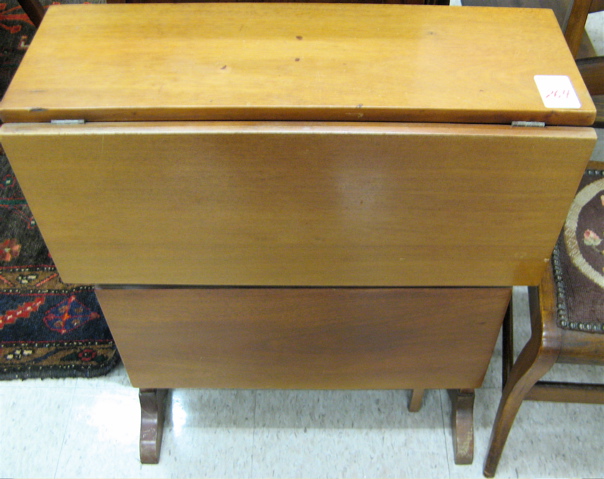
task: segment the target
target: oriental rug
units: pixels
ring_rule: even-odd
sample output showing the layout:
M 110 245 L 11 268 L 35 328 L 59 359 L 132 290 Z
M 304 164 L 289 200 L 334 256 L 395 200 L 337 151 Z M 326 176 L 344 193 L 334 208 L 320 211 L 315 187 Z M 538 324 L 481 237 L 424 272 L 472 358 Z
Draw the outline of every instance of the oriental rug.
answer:
M 91 377 L 106 374 L 119 362 L 119 356 L 92 287 L 83 285 L 69 285 L 62 282 L 15 176 L 4 153 L 0 147 L 0 379 L 54 378 L 67 377 Z M 0 93 L 2 97 L 36 31 L 15 0 L 0 4 Z

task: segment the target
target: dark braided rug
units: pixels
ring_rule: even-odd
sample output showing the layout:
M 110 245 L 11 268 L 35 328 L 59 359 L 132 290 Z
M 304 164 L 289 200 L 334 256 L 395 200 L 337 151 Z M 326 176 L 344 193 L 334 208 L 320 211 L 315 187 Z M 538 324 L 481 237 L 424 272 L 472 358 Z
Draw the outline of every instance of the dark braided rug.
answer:
M 67 377 L 91 377 L 106 374 L 119 362 L 119 356 L 92 287 L 62 283 L 30 210 L 3 151 L 0 148 L 0 379 L 52 378 Z M 0 3 L 0 95 L 3 95 L 26 50 L 35 30 L 16 2 L 12 0 L 8 3 Z

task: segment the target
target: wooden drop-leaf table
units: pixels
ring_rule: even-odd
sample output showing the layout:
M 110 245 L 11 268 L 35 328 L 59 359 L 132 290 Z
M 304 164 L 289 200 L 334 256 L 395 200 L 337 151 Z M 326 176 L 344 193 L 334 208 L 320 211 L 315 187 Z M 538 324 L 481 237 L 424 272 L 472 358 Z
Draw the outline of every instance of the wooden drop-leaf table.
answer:
M 456 461 L 472 462 L 472 391 L 482 383 L 514 285 L 538 285 L 596 138 L 590 126 L 596 112 L 551 11 L 399 5 L 218 3 L 186 4 L 63 5 L 50 7 L 0 107 L 0 138 L 64 282 L 96 284 L 98 297 L 133 386 L 141 388 L 143 462 L 158 461 L 164 398 L 169 388 L 412 389 L 411 410 L 418 410 L 425 388 L 453 389 Z

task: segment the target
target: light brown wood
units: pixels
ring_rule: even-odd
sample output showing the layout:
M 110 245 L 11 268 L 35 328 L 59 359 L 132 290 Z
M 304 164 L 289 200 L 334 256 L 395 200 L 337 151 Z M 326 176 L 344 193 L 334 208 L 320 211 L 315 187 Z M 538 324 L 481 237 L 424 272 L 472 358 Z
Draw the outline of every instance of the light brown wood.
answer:
M 596 112 L 552 12 L 542 9 L 453 8 L 441 6 L 330 4 L 220 4 L 51 5 L 1 105 L 0 116 L 6 122 L 32 122 L 71 118 L 95 121 L 186 120 L 303 120 L 507 123 L 518 120 L 545 121 L 549 124 L 591 125 Z M 583 107 L 577 109 L 546 109 L 534 81 L 534 75 L 569 75 Z
M 97 294 L 133 385 L 146 387 L 351 389 L 475 388 L 480 386 L 496 340 L 502 317 L 510 297 L 510 289 L 382 289 L 270 288 L 152 289 L 99 289 Z
M 192 123 L 172 125 L 158 124 L 40 125 L 4 125 L 1 140 L 64 281 L 74 283 L 305 286 L 501 286 L 538 284 L 595 141 L 593 130 L 577 128 L 517 128 L 496 126 L 385 124 L 300 124 Z
M 414 389 L 411 391 L 411 395 L 408 407 L 409 412 L 418 412 L 421 408 L 425 391 L 424 389 Z

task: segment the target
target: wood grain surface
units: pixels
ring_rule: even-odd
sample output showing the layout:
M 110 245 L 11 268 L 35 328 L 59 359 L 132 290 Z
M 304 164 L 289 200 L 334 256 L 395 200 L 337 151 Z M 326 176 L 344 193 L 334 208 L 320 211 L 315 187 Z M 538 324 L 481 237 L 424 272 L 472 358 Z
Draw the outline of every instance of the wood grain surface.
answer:
M 65 5 L 50 7 L 0 107 L 0 117 L 6 122 L 33 122 L 72 118 L 94 121 L 191 120 L 300 120 L 507 123 L 519 120 L 545 121 L 549 124 L 590 125 L 595 117 L 594 107 L 552 12 L 544 9 L 455 8 L 444 6 L 331 4 L 220 4 L 177 4 Z M 534 82 L 534 75 L 569 75 L 582 105 L 579 109 L 546 109 Z
M 579 42 L 578 50 L 575 55 L 578 58 L 582 58 L 598 56 L 589 37 L 584 31 L 584 25 L 581 21 L 577 24 L 576 17 L 571 18 L 571 11 L 574 4 L 574 0 L 462 0 L 462 5 L 467 6 L 494 7 L 523 8 L 538 8 L 551 9 L 554 13 L 562 30 L 565 32 L 565 36 L 571 50 L 577 47 L 577 42 Z M 593 12 L 599 11 L 604 8 L 604 0 L 591 0 L 590 11 Z
M 568 127 L 526 128 L 487 126 L 418 124 L 258 123 L 204 123 L 88 124 L 84 125 L 14 124 L 3 126 L 0 137 L 62 277 L 67 282 L 101 284 L 259 285 L 270 286 L 512 286 L 539 282 L 595 142 L 594 130 Z
M 480 386 L 492 353 L 504 313 L 510 297 L 510 289 L 426 289 L 232 288 L 182 289 L 101 289 L 97 293 L 133 385 L 148 388 L 259 388 L 352 389 L 474 388 Z

